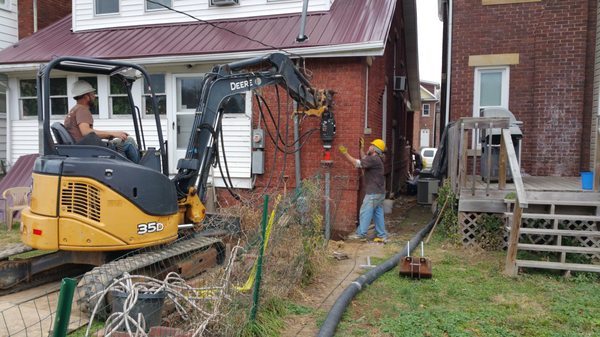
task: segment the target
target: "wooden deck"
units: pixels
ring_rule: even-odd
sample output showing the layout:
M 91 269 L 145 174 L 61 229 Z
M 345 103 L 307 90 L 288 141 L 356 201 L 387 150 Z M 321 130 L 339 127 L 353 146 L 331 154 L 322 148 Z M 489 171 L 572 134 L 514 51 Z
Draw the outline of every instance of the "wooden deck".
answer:
M 570 200 L 575 205 L 596 204 L 600 204 L 600 193 L 581 189 L 581 177 L 559 177 L 537 176 L 526 176 L 522 177 L 526 192 L 528 201 L 532 203 L 542 202 L 549 199 L 557 199 Z M 507 183 L 504 189 L 500 190 L 497 182 L 493 182 L 488 185 L 480 176 L 471 176 L 467 177 L 466 185 L 461 191 L 459 199 L 459 211 L 466 212 L 485 212 L 500 213 L 506 211 L 506 206 L 504 201 L 505 197 L 515 191 L 514 183 Z

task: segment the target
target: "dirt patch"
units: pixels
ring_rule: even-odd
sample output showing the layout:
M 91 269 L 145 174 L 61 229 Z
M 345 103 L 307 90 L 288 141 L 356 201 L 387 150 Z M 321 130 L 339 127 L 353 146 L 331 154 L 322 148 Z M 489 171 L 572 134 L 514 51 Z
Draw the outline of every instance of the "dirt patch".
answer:
M 391 214 L 385 214 L 386 229 L 390 235 L 390 241 L 386 244 L 378 244 L 371 241 L 366 242 L 348 241 L 331 241 L 328 247 L 329 263 L 317 277 L 315 282 L 295 296 L 294 301 L 299 304 L 313 309 L 313 314 L 293 315 L 286 320 L 286 327 L 281 336 L 314 336 L 318 334 L 318 320 L 322 321 L 339 296 L 356 278 L 370 269 L 368 265 L 370 259 L 371 265 L 375 264 L 374 258 L 387 258 L 399 252 L 410 238 L 427 224 L 432 217 L 431 206 L 427 205 L 417 205 L 415 197 L 404 197 L 396 200 Z M 372 229 L 368 232 L 370 237 L 374 237 L 375 234 Z

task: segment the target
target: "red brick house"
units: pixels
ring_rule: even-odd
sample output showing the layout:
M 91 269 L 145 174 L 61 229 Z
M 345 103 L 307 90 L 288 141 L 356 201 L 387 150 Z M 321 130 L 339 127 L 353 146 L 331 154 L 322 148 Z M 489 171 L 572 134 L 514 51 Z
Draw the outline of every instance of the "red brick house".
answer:
M 440 111 L 439 96 L 440 86 L 438 83 L 423 81 L 422 80 L 420 89 L 421 91 L 421 110 L 414 113 L 414 132 L 412 140 L 413 147 L 417 150 L 424 147 L 436 147 L 439 142 L 440 132 Z
M 38 152 L 37 116 L 23 106 L 36 97 L 21 91 L 23 87 L 31 88 L 38 67 L 56 56 L 69 55 L 133 61 L 144 66 L 157 81 L 152 87 L 163 89 L 158 94 L 164 102 L 164 114 L 161 120 L 164 139 L 168 140 L 170 168 L 174 170 L 187 145 L 185 122 L 193 115 L 195 109 L 181 107 L 183 87 L 202 78 L 214 65 L 257 56 L 276 51 L 290 53 L 292 59 L 302 55 L 304 65 L 310 72 L 312 85 L 335 90 L 335 112 L 337 131 L 333 149 L 344 143 L 354 156 L 358 156 L 358 138 L 362 136 L 368 141 L 383 138 L 388 146 L 386 165 L 387 189 L 391 194 L 404 187 L 408 163 L 407 141 L 412 138 L 412 111 L 420 108 L 415 0 L 316 0 L 309 3 L 305 30 L 308 40 L 297 41 L 303 1 L 255 1 L 233 0 L 222 6 L 223 2 L 211 1 L 199 3 L 189 0 L 161 0 L 160 3 L 199 18 L 195 20 L 152 3 L 122 0 L 75 0 L 73 4 L 73 14 L 29 36 L 13 47 L 0 53 L 0 72 L 8 76 L 9 102 L 8 124 L 10 131 L 7 150 L 9 160 L 14 161 L 21 155 Z M 258 116 L 256 104 L 243 102 L 243 113 L 224 117 L 225 150 L 234 187 L 241 195 L 258 194 L 275 189 L 293 189 L 301 179 L 323 174 L 324 145 L 316 132 L 301 141 L 306 142 L 297 155 L 277 153 L 268 138 L 264 150 L 264 169 L 255 171 L 252 161 L 252 129 L 273 127 L 271 122 Z M 360 202 L 360 180 L 358 171 L 345 162 L 336 149 L 330 154 L 333 161 L 332 182 L 338 202 L 332 206 L 332 237 L 353 232 Z M 114 114 L 111 87 L 104 76 L 91 79 L 98 92 L 98 115 L 93 124 L 100 129 L 134 131 L 128 120 Z M 57 79 L 64 91 L 55 95 L 57 100 L 65 99 L 79 75 L 68 75 Z M 153 119 L 145 115 L 142 121 L 150 147 L 157 142 L 156 132 L 152 133 Z M 308 117 L 299 126 L 301 135 L 319 127 L 319 119 Z M 141 85 L 134 88 L 134 100 L 144 112 L 144 93 Z M 282 122 L 281 135 L 288 135 L 287 144 L 293 143 L 293 124 Z M 75 101 L 66 99 L 65 111 L 53 111 L 53 118 L 60 121 Z M 292 106 L 286 107 L 284 102 L 280 121 L 290 121 Z M 223 206 L 229 201 L 225 190 L 220 188 L 217 194 Z M 223 187 L 217 169 L 213 181 L 215 187 Z M 265 90 L 265 97 L 273 98 L 271 91 Z M 276 108 L 276 99 L 270 99 L 270 104 Z
M 598 100 L 598 69 L 593 68 L 598 59 L 597 38 L 597 1 L 589 0 L 555 1 L 535 0 L 439 0 L 439 13 L 444 22 L 444 62 L 442 70 L 442 119 L 445 123 L 466 116 L 478 116 L 481 107 L 501 107 L 509 109 L 523 124 L 521 128 L 523 132 L 521 168 L 524 173 L 535 176 L 578 176 L 580 171 L 592 169 L 596 139 Z

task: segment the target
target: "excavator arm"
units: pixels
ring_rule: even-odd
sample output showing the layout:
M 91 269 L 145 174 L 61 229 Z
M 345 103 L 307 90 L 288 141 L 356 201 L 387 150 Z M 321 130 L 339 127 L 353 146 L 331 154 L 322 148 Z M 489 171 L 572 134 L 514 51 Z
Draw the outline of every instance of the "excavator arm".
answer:
M 263 87 L 273 85 L 282 85 L 293 99 L 304 109 L 321 110 L 326 97 L 332 97 L 316 90 L 286 55 L 279 53 L 274 53 L 268 55 L 222 65 L 214 67 L 212 72 L 206 75 L 203 80 L 199 103 L 195 116 L 185 158 L 180 159 L 177 166 L 178 172 L 173 181 L 177 189 L 180 200 L 186 200 L 190 204 L 190 198 L 203 198 L 206 190 L 206 183 L 211 166 L 216 158 L 217 144 L 221 130 L 221 121 L 223 114 L 223 104 L 232 96 Z M 187 215 L 190 221 L 197 222 L 199 214 Z M 265 70 L 256 70 L 263 69 L 265 65 L 269 68 Z

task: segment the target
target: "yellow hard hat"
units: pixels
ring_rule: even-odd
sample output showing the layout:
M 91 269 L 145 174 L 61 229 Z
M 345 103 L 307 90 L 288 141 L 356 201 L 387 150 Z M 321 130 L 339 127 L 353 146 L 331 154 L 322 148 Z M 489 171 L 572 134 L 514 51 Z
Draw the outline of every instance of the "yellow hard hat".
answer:
M 385 142 L 383 140 L 379 139 L 376 139 L 371 142 L 371 145 L 373 145 L 379 149 L 380 151 L 384 152 L 385 150 Z

